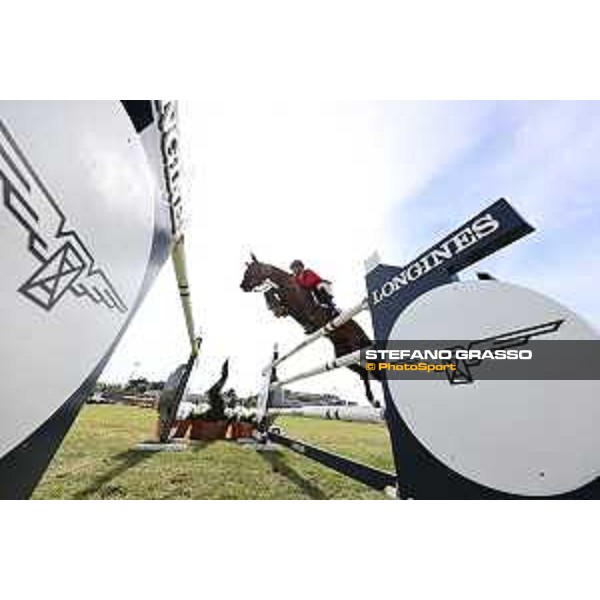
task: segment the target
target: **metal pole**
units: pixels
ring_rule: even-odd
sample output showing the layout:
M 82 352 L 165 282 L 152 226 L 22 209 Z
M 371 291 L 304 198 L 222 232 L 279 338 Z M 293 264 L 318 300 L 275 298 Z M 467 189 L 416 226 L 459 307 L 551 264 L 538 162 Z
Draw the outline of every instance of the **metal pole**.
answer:
M 303 379 L 311 377 L 333 370 L 351 365 L 360 362 L 360 358 L 361 350 L 357 350 L 320 366 L 279 381 L 275 382 L 270 385 L 270 389 L 274 390 L 284 385 Z
M 384 423 L 384 409 L 370 409 L 366 408 L 362 410 L 351 407 L 341 405 L 339 406 L 335 405 L 333 406 L 309 406 L 302 408 L 279 408 L 271 409 L 268 413 L 274 416 L 295 416 L 326 420 L 336 420 L 350 422 Z
M 270 388 L 273 376 L 274 367 L 271 367 L 267 373 L 263 373 L 263 383 L 258 396 L 257 405 L 257 422 L 261 428 L 262 427 L 266 418 L 269 407 L 268 408 L 270 393 Z M 278 344 L 275 342 L 273 352 L 273 361 L 276 361 L 278 357 Z
M 289 351 L 270 363 L 270 364 L 262 370 L 265 375 L 271 368 L 275 367 L 299 351 L 317 340 L 333 331 L 349 321 L 355 316 L 368 308 L 368 299 L 364 298 L 359 304 L 345 311 L 330 321 L 323 327 L 307 337 L 299 344 Z
M 277 443 L 305 457 L 313 460 L 342 474 L 373 488 L 396 496 L 397 476 L 392 473 L 384 471 L 320 448 L 308 444 L 300 440 L 290 438 L 282 434 L 269 431 L 268 438 L 272 442 Z
M 198 341 L 195 331 L 195 326 L 192 312 L 191 297 L 187 273 L 184 242 L 184 237 L 182 234 L 176 241 L 172 250 L 172 259 L 178 286 L 187 332 L 191 347 L 192 354 L 196 356 L 199 350 Z
M 170 208 L 171 225 L 173 240 L 171 254 L 176 278 L 178 285 L 192 356 L 197 356 L 199 349 L 193 318 L 186 264 L 184 238 L 184 212 L 183 191 L 181 185 L 182 178 L 178 120 L 178 107 L 176 101 L 168 100 L 159 100 L 154 104 L 158 114 L 158 126 L 160 133 L 160 145 L 163 163 L 164 183 L 164 192 Z

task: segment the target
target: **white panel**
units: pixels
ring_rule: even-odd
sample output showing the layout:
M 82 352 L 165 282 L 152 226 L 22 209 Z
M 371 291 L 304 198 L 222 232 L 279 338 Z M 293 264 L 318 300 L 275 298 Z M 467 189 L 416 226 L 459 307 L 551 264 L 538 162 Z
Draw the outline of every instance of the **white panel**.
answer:
M 76 390 L 102 358 L 124 324 L 138 294 L 148 264 L 154 228 L 154 206 L 156 190 L 142 146 L 125 113 L 118 102 L 0 102 L 0 118 L 49 193 L 45 192 L 11 145 L 5 131 L 0 133 L 0 142 L 5 154 L 0 156 L 4 202 L 0 204 L 0 336 L 0 457 L 35 430 Z M 29 280 L 25 293 L 17 291 Z M 72 265 L 65 269 L 65 256 Z
M 390 381 L 389 386 L 398 410 L 414 434 L 435 457 L 455 471 L 481 484 L 506 492 L 527 495 L 551 495 L 576 489 L 600 475 L 600 381 L 476 381 L 472 384 L 452 386 L 445 380 Z M 391 331 L 390 340 L 413 339 L 436 339 L 475 340 L 562 318 L 567 319 L 558 331 L 543 339 L 597 339 L 597 335 L 588 324 L 563 306 L 531 290 L 495 281 L 469 281 L 442 286 L 423 295 L 401 314 Z

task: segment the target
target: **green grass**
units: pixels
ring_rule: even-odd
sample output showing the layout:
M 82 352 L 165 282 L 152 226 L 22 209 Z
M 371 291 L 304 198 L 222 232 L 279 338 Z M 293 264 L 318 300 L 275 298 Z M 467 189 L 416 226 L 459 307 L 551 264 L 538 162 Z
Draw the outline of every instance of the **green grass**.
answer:
M 154 411 L 129 406 L 85 406 L 34 494 L 35 499 L 330 499 L 382 499 L 383 495 L 284 448 L 262 454 L 234 442 L 221 441 L 207 444 L 199 443 L 182 452 L 145 452 L 133 450 L 137 443 L 151 438 L 156 416 Z M 276 421 L 289 435 L 386 470 L 394 470 L 387 432 L 383 425 L 342 422 L 286 416 Z

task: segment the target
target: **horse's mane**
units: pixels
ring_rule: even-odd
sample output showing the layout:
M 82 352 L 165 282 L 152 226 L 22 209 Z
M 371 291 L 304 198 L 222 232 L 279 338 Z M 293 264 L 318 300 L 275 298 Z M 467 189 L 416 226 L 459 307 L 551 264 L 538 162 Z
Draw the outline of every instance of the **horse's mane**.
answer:
M 266 263 L 261 263 L 263 267 L 267 267 L 271 272 L 275 274 L 280 278 L 286 280 L 291 285 L 297 285 L 292 275 L 286 271 L 276 266 Z

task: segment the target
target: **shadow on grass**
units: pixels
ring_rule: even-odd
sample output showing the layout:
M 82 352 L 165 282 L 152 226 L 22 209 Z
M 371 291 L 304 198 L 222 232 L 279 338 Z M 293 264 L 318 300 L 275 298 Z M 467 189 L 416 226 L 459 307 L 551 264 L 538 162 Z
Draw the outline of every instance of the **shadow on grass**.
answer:
M 154 452 L 147 452 L 136 450 L 129 450 L 113 456 L 109 459 L 117 461 L 119 463 L 102 475 L 98 476 L 89 486 L 73 495 L 74 499 L 86 499 L 100 491 L 105 486 L 114 479 L 122 474 L 126 471 L 137 466 L 155 454 Z
M 281 475 L 286 478 L 304 492 L 312 499 L 322 500 L 328 498 L 325 494 L 319 487 L 300 475 L 298 472 L 287 464 L 282 454 L 276 451 L 268 452 L 256 452 L 260 457 L 271 466 L 273 472 Z
M 189 442 L 188 448 L 194 453 L 196 453 L 205 449 L 210 446 L 210 445 L 215 443 L 215 441 L 204 441 L 196 440 Z

